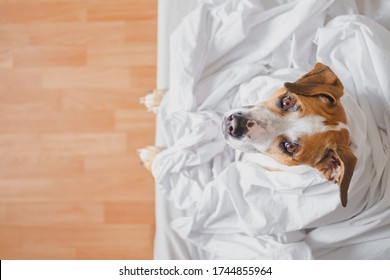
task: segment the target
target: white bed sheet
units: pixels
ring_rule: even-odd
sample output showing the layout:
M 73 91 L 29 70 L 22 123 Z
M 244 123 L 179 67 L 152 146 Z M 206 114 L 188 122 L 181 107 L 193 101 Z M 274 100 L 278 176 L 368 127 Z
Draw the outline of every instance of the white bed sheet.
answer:
M 156 222 L 155 259 L 195 259 L 218 258 L 215 254 L 208 252 L 192 244 L 200 240 L 198 235 L 192 238 L 186 235 L 186 240 L 182 239 L 171 227 L 171 222 L 182 217 L 195 217 L 199 209 L 190 208 L 185 206 L 193 202 L 185 199 L 171 197 L 170 201 L 166 199 L 167 191 L 163 196 L 161 187 L 156 189 Z M 327 246 L 315 249 L 315 254 L 297 255 L 301 258 L 348 259 L 361 259 L 388 258 L 390 254 L 389 250 L 383 250 L 383 248 L 390 248 L 390 238 L 386 238 L 389 234 L 389 227 L 379 228 L 375 233 L 378 236 L 366 239 L 362 233 L 361 243 L 358 236 L 352 243 L 344 242 L 337 244 L 337 239 L 332 246 Z M 169 88 L 169 76 L 170 62 L 168 53 L 169 47 L 169 35 L 178 24 L 181 17 L 187 14 L 196 6 L 198 1 L 159 1 L 159 35 L 158 88 Z M 387 27 L 390 21 L 388 20 L 384 1 L 374 1 L 369 5 L 358 2 L 349 1 L 348 4 L 361 12 L 373 17 L 378 22 Z M 167 146 L 167 141 L 164 137 L 165 128 L 157 123 L 156 145 L 161 146 Z M 307 69 L 312 61 L 298 59 L 290 62 L 296 68 Z M 351 10 L 339 5 L 328 11 L 328 16 L 334 17 L 339 14 Z M 334 60 L 327 59 L 329 52 L 323 47 L 323 53 L 318 52 L 317 56 L 322 62 L 334 64 Z M 244 102 L 254 101 L 259 97 L 252 94 L 250 90 L 242 90 L 242 95 L 248 94 L 243 98 Z M 275 56 L 276 60 L 272 61 L 274 68 L 282 68 L 284 57 Z M 309 237 L 307 242 L 313 247 L 322 242 L 317 240 L 311 242 Z M 319 36 L 319 40 L 326 39 L 333 34 L 324 34 L 327 36 Z M 193 194 L 188 197 L 200 197 L 195 189 Z M 297 53 L 294 58 L 304 57 L 306 55 Z M 298 71 L 294 73 L 289 72 L 287 76 L 297 75 Z M 279 258 L 284 258 L 283 252 L 279 252 Z M 182 236 L 186 234 L 187 229 L 181 231 Z M 280 249 L 288 252 L 289 248 L 284 247 Z M 299 240 L 296 234 L 290 238 Z M 321 233 L 313 237 L 321 239 Z M 187 209 L 178 210 L 175 205 L 179 207 Z M 207 232 L 206 228 L 202 228 L 203 233 Z M 266 259 L 274 256 L 265 255 Z M 191 218 L 183 218 L 191 222 Z M 301 248 L 300 253 L 306 251 Z M 295 254 L 286 254 L 287 257 Z M 242 254 L 244 258 L 249 255 Z M 247 85 L 250 89 L 251 82 Z M 182 222 L 181 226 L 187 224 Z M 289 1 L 279 1 L 283 3 Z M 211 115 L 207 117 L 212 119 Z
M 207 254 L 190 243 L 185 241 L 179 237 L 177 233 L 173 231 L 170 225 L 172 221 L 179 217 L 188 216 L 188 211 L 175 208 L 172 203 L 164 197 L 159 188 L 155 189 L 155 207 L 156 223 L 154 245 L 154 259 L 205 259 Z M 199 0 L 158 0 L 158 50 L 157 73 L 157 80 L 156 84 L 158 89 L 169 89 L 169 40 L 170 36 L 176 28 L 181 22 L 181 20 L 199 5 Z M 161 131 L 162 127 L 156 124 L 156 146 L 165 147 L 166 142 Z

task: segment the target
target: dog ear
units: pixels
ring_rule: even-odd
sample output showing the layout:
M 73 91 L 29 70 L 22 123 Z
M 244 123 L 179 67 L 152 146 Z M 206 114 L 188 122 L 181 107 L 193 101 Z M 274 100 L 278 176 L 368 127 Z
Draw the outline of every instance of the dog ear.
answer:
M 343 95 L 343 86 L 341 82 L 335 74 L 329 67 L 325 65 L 317 62 L 312 70 L 293 83 L 286 82 L 284 86 L 286 89 L 294 93 L 307 96 L 324 96 L 329 100 L 332 105 Z
M 348 200 L 348 191 L 351 179 L 356 165 L 357 159 L 353 153 L 349 146 L 337 147 L 336 152 L 332 149 L 327 150 L 322 160 L 315 166 L 318 170 L 322 172 L 326 179 L 333 182 L 337 183 L 339 186 L 340 200 L 343 207 L 346 207 Z

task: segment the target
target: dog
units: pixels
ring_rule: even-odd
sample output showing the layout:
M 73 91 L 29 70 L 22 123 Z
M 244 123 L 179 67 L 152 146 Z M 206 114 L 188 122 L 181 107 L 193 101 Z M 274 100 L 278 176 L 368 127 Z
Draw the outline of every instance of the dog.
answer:
M 343 86 L 340 80 L 328 66 L 317 63 L 312 70 L 293 83 L 286 82 L 282 88 L 276 91 L 266 100 L 257 105 L 247 106 L 229 111 L 223 117 L 222 130 L 226 143 L 233 148 L 246 152 L 256 152 L 268 155 L 277 161 L 288 166 L 299 165 L 308 165 L 320 171 L 326 179 L 339 185 L 340 200 L 343 207 L 347 207 L 349 186 L 357 160 L 349 145 L 349 131 L 347 125 L 347 117 L 340 99 L 343 95 Z M 165 148 L 159 147 L 149 147 L 138 150 L 141 161 L 149 171 L 155 156 Z M 149 111 L 157 112 L 159 104 L 166 90 L 156 90 L 147 97 L 153 101 L 153 108 L 147 105 L 144 98 L 140 101 L 147 106 Z
M 343 86 L 340 80 L 328 66 L 317 63 L 312 70 L 294 82 L 286 82 L 282 88 L 276 91 L 266 100 L 258 104 L 231 110 L 223 116 L 222 130 L 226 143 L 236 149 L 246 152 L 253 152 L 266 154 L 282 164 L 290 166 L 299 165 L 308 165 L 320 171 L 326 179 L 339 185 L 340 202 L 343 207 L 347 207 L 349 186 L 357 160 L 349 145 L 349 131 L 347 125 L 347 117 L 340 99 L 343 95 Z

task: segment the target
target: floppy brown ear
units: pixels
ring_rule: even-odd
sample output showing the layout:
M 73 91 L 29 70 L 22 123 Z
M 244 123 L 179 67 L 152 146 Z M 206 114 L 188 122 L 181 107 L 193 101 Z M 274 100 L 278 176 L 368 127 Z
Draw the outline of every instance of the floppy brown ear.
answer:
M 327 97 L 331 102 L 331 104 L 335 104 L 337 99 L 339 99 L 343 94 L 343 86 L 341 82 L 335 74 L 329 67 L 325 65 L 317 62 L 312 70 L 293 83 L 286 82 L 284 85 L 286 89 L 297 94 L 309 96 L 316 96 L 321 95 Z
M 335 152 L 333 149 L 328 150 L 323 158 L 315 167 L 322 172 L 326 179 L 333 182 L 337 183 L 339 186 L 340 200 L 343 207 L 346 207 L 348 200 L 348 191 L 351 179 L 356 165 L 357 159 L 353 153 L 349 146 L 343 146 L 337 148 Z

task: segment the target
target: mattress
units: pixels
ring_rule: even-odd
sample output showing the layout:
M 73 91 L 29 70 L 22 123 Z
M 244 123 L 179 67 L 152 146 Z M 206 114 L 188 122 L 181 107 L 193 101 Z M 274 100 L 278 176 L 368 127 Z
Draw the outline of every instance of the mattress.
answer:
M 390 88 L 387 74 L 390 69 L 389 17 L 386 12 L 390 10 L 389 2 L 383 1 L 350 1 L 346 2 L 324 1 L 256 1 L 159 1 L 157 88 L 169 90 L 161 106 L 156 125 L 156 146 L 169 148 L 156 158 L 152 168 L 156 181 L 156 229 L 154 255 L 155 259 L 216 259 L 220 258 L 305 259 L 390 259 L 390 232 L 389 185 L 389 138 L 387 134 L 390 123 L 389 113 Z M 215 132 L 222 113 L 231 107 L 258 102 L 283 81 L 294 79 L 309 69 L 316 60 L 326 63 L 341 77 L 347 93 L 343 101 L 347 106 L 356 151 L 361 159 L 355 178 L 355 186 L 351 194 L 355 203 L 346 211 L 340 213 L 335 198 L 335 192 L 309 169 L 303 168 L 282 170 L 292 184 L 285 181 L 277 185 L 278 174 L 259 171 L 258 167 L 251 168 L 260 161 L 271 163 L 271 159 L 236 153 L 222 144 Z M 264 214 L 275 197 L 275 192 L 287 208 L 278 204 L 273 213 Z M 309 203 L 322 206 L 311 208 L 293 206 Z M 268 183 L 253 189 L 254 182 L 264 182 L 267 177 Z M 305 200 L 294 200 L 297 191 Z M 375 97 L 367 99 L 367 92 Z M 299 213 L 313 211 L 313 215 Z M 299 210 L 294 216 L 294 208 Z

